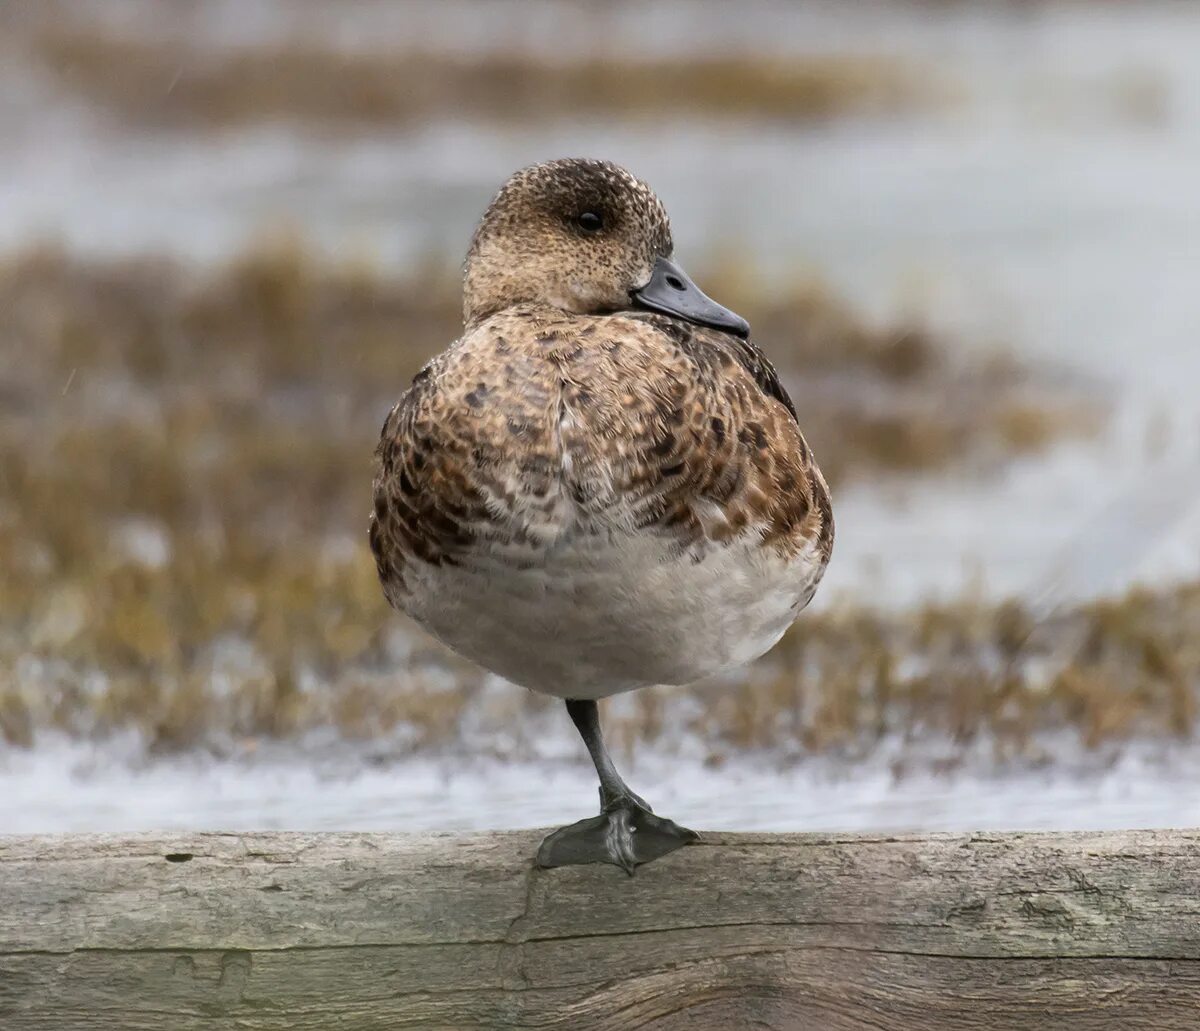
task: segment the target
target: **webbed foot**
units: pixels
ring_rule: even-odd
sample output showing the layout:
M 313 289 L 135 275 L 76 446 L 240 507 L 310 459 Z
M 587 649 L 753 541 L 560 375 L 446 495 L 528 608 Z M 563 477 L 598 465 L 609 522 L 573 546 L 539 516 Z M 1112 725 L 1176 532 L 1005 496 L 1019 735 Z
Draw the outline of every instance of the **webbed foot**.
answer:
M 636 796 L 619 798 L 606 805 L 601 814 L 556 830 L 545 838 L 537 853 L 537 865 L 544 868 L 595 863 L 609 863 L 621 867 L 632 877 L 637 865 L 648 863 L 698 839 L 698 834 L 654 813 Z

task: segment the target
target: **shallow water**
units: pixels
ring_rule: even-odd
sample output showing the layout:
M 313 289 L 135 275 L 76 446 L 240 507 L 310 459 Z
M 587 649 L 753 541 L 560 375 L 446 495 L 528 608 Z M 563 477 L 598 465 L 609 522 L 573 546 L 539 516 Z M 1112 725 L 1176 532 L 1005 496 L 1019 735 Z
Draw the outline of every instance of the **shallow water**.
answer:
M 96 748 L 74 742 L 48 742 L 34 751 L 0 755 L 0 831 L 15 833 L 151 829 L 456 830 L 550 826 L 574 821 L 596 810 L 596 782 L 590 768 L 565 761 L 506 764 L 423 759 L 365 768 L 358 756 L 303 763 L 293 755 L 232 762 L 189 756 L 130 766 L 126 747 Z M 1124 755 L 1076 757 L 1038 769 L 997 769 L 986 759 L 970 760 L 952 773 L 918 771 L 899 776 L 883 743 L 877 756 L 849 767 L 821 760 L 780 770 L 764 760 L 732 761 L 717 770 L 688 758 L 665 763 L 646 755 L 628 772 L 631 783 L 661 813 L 699 829 L 793 831 L 1146 828 L 1200 826 L 1200 757 L 1192 750 L 1149 748 L 1127 750 Z
M 47 85 L 11 71 L 0 95 L 0 138 L 8 158 L 0 186 L 0 248 L 51 235 L 90 253 L 164 252 L 217 261 L 267 226 L 292 226 L 334 254 L 368 254 L 399 266 L 434 253 L 455 262 L 476 216 L 506 172 L 531 160 L 566 153 L 594 153 L 623 161 L 658 187 L 673 214 L 680 256 L 744 252 L 767 278 L 813 270 L 876 319 L 914 312 L 968 349 L 1000 345 L 1094 387 L 1114 406 L 1113 427 L 1097 441 L 1068 445 L 1001 471 L 852 486 L 838 496 L 839 550 L 819 603 L 849 596 L 888 606 L 965 590 L 1066 599 L 1200 572 L 1200 428 L 1195 399 L 1200 370 L 1200 83 L 1200 10 L 1192 5 L 877 7 L 831 4 L 712 7 L 712 19 L 663 20 L 679 33 L 638 33 L 641 47 L 709 49 L 719 45 L 900 54 L 956 87 L 957 102 L 885 121 L 853 118 L 829 125 L 567 125 L 512 129 L 447 121 L 386 135 L 329 140 L 282 127 L 203 136 L 130 135 L 83 108 L 48 101 Z M 573 818 L 592 804 L 592 776 L 584 765 L 472 766 L 407 763 L 379 771 L 356 764 L 323 772 L 298 755 L 247 764 L 184 758 L 132 771 L 119 749 L 92 759 L 82 746 L 45 745 L 30 753 L 0 753 L 0 830 L 157 826 L 466 827 L 547 823 Z M 1191 749 L 1171 764 L 1127 758 L 1105 770 L 1078 764 L 1049 772 L 995 772 L 984 762 L 952 776 L 895 778 L 883 759 L 834 775 L 817 762 L 785 773 L 736 760 L 717 772 L 685 763 L 647 771 L 679 820 L 741 828 L 842 828 L 1169 825 L 1200 822 Z M 240 21 L 209 16 L 207 24 L 253 37 L 288 31 L 281 5 L 261 0 Z M 434 14 L 420 32 L 431 46 L 484 47 L 495 10 L 455 37 Z M 346 45 L 362 45 L 376 16 L 396 26 L 394 8 L 362 3 L 344 31 Z M 638 15 L 633 5 L 617 4 L 609 15 L 619 27 Z M 563 19 L 560 5 L 545 4 L 545 17 Z

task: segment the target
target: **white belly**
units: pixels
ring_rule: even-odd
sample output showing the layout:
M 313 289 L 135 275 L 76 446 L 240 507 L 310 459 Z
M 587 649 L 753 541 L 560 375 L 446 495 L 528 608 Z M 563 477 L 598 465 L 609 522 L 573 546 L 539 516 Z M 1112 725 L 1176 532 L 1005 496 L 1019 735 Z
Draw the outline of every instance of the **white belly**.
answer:
M 569 531 L 522 562 L 495 556 L 475 562 L 414 569 L 402 606 L 431 632 L 457 652 L 499 675 L 539 692 L 567 698 L 597 698 L 649 685 L 687 683 L 735 667 L 762 655 L 776 643 L 814 593 L 824 566 L 814 547 L 788 560 L 750 535 L 724 545 L 710 545 L 700 555 L 677 552 L 662 536 L 640 533 L 610 535 Z

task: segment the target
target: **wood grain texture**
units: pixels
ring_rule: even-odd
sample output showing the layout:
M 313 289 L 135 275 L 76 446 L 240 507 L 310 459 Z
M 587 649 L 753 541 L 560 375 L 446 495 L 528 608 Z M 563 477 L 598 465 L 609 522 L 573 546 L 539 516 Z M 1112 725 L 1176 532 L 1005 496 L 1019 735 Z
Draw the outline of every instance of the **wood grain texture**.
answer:
M 473 1029 L 922 1029 L 1190 1029 L 1200 1026 L 1200 831 L 929 836 L 713 835 L 627 877 L 612 867 L 532 868 L 539 832 L 443 836 L 266 833 L 0 838 L 0 1026 L 7 1031 L 54 1029 Z

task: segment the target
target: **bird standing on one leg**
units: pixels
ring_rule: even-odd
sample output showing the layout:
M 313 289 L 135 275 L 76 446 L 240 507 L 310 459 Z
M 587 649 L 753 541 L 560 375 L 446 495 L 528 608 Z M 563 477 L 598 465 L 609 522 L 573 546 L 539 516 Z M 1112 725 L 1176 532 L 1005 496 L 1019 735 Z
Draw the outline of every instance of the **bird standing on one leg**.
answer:
M 565 159 L 527 167 L 507 180 L 476 228 L 464 269 L 464 334 L 422 370 L 386 420 L 379 445 L 370 541 L 386 597 L 454 650 L 519 685 L 563 698 L 599 774 L 602 813 L 548 835 L 537 854 L 540 866 L 607 861 L 631 870 L 695 839 L 695 833 L 657 816 L 620 778 L 601 737 L 596 699 L 645 686 L 686 683 L 742 665 L 771 649 L 812 597 L 830 558 L 834 528 L 828 488 L 798 428 L 795 409 L 744 320 L 705 296 L 674 261 L 670 226 L 661 202 L 647 185 L 608 161 Z

